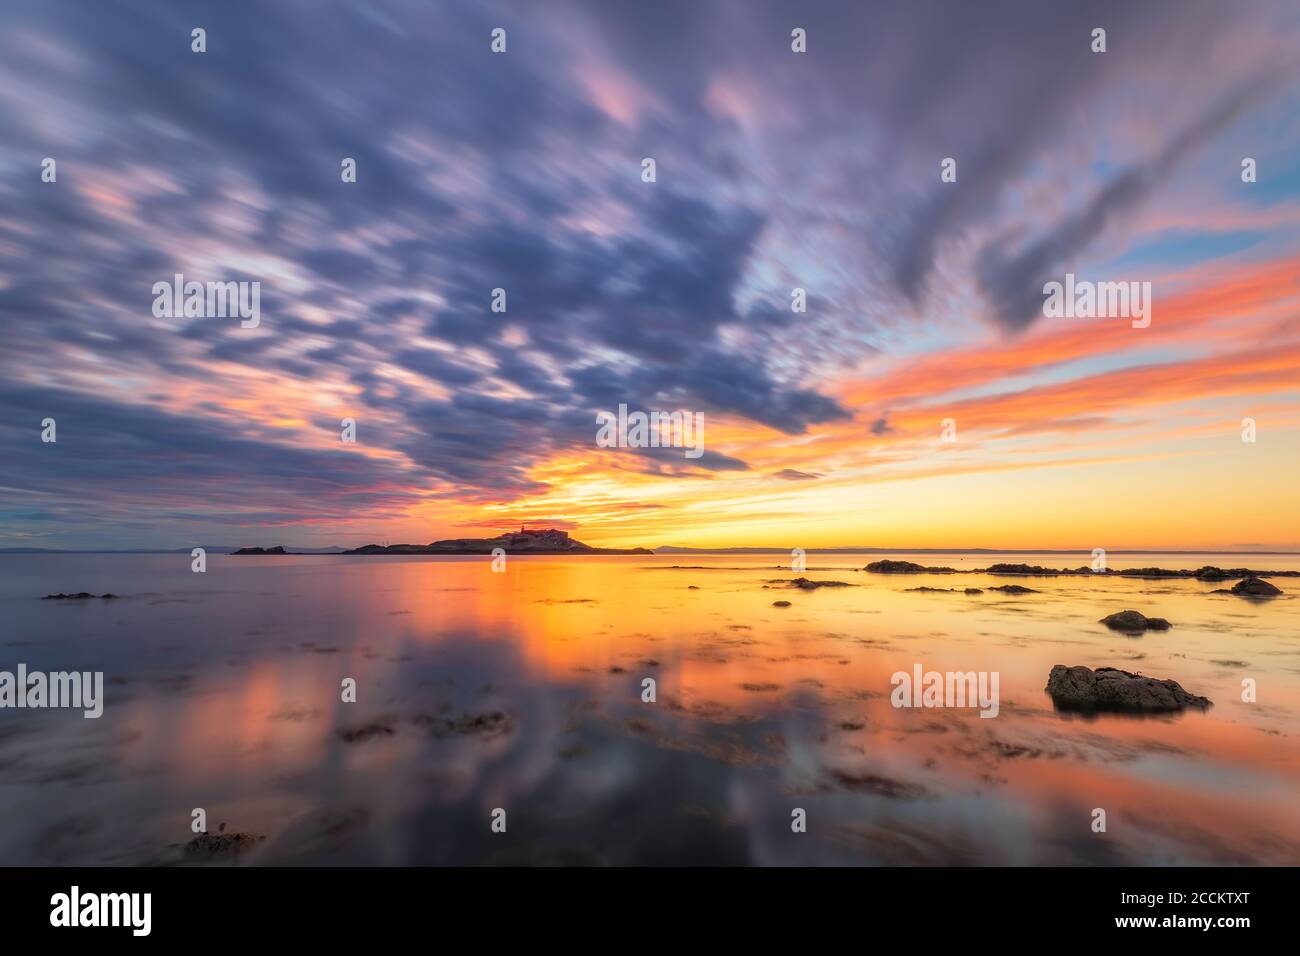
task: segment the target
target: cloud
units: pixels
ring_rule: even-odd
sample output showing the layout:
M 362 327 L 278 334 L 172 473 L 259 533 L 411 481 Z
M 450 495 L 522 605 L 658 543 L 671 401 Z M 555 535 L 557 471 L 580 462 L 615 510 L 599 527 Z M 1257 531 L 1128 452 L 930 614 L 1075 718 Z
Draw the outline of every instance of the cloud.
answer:
M 1003 242 L 991 242 L 979 256 L 980 285 L 993 304 L 995 317 L 1011 331 L 1021 330 L 1043 315 L 1043 283 L 1053 278 L 1059 278 L 1103 233 L 1116 219 L 1134 215 L 1152 192 L 1168 182 L 1176 167 L 1206 140 L 1236 119 L 1248 105 L 1276 87 L 1276 74 L 1270 69 L 1218 101 L 1194 122 L 1177 132 L 1149 161 L 1129 167 L 1111 179 L 1081 210 L 1028 243 L 1021 251 L 1009 255 Z
M 798 10 L 811 52 L 789 53 L 790 6 L 781 2 L 616 4 L 564 0 L 559 13 L 519 1 L 431 7 L 415 0 L 332 6 L 324 17 L 310 1 L 215 6 L 204 14 L 209 53 L 189 52 L 190 13 L 172 4 L 10 3 L 0 15 L 0 379 L 6 383 L 0 452 L 7 464 L 0 506 L 14 535 L 61 527 L 193 528 L 204 523 L 374 521 L 450 506 L 506 505 L 557 492 L 547 463 L 593 455 L 634 479 L 785 479 L 823 469 L 765 462 L 762 441 L 853 427 L 860 400 L 871 407 L 872 435 L 896 441 L 894 412 L 961 381 L 988 382 L 1053 354 L 973 352 L 966 292 L 984 293 L 1007 328 L 1023 328 L 1044 271 L 1106 246 L 1132 203 L 1157 200 L 1161 164 L 1184 164 L 1266 100 L 1244 82 L 1287 45 L 1286 5 L 1262 0 L 1231 9 L 1197 0 L 1180 5 L 1177 29 L 1152 4 L 825 3 Z M 692 463 L 660 454 L 594 451 L 593 412 L 619 405 L 703 411 L 713 434 L 758 436 L 743 450 L 713 443 Z M 262 283 L 262 325 L 254 331 L 220 319 L 153 319 L 151 285 L 174 275 Z M 916 376 L 884 375 L 858 392 L 837 385 L 894 353 L 920 352 Z M 346 414 L 361 421 L 362 447 L 338 450 L 329 429 Z M 1073 206 L 1040 201 L 1063 169 L 1079 177 Z M 33 445 L 33 419 L 60 417 L 58 448 Z M 1113 52 L 1089 54 L 1088 30 L 1104 19 Z M 492 55 L 486 38 L 502 22 L 510 27 L 510 54 Z M 1180 128 L 1168 143 L 1130 143 L 1134 130 Z M 937 162 L 958 157 L 959 183 L 939 189 Z M 1092 143 L 1109 143 L 1102 176 L 1087 165 Z M 39 181 L 44 156 L 58 158 L 58 183 Z M 808 313 L 790 311 L 792 287 L 808 290 Z M 656 157 L 659 181 L 641 182 L 640 160 Z M 357 183 L 339 180 L 343 157 L 357 160 Z M 507 290 L 507 312 L 490 311 L 492 289 Z M 1269 81 L 1286 95 L 1292 73 Z M 1091 120 L 1081 141 L 1068 124 Z
M 795 469 L 783 469 L 774 473 L 773 476 L 785 480 L 796 481 L 813 480 L 824 477 L 820 474 L 799 471 Z

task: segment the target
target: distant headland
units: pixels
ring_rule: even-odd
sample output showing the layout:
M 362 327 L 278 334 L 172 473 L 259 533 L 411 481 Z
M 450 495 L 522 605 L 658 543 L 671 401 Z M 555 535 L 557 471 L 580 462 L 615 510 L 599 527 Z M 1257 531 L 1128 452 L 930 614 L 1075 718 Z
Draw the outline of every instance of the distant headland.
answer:
M 573 538 L 566 532 L 558 529 L 530 530 L 522 527 L 518 532 L 508 532 L 493 538 L 468 538 L 439 540 L 428 544 L 367 545 L 341 553 L 350 555 L 397 554 L 443 554 L 447 555 L 490 554 L 498 547 L 508 554 L 531 554 L 554 555 L 577 554 L 614 555 L 653 555 L 651 549 L 641 548 L 620 549 L 592 547 Z M 237 555 L 281 555 L 289 553 L 282 546 L 270 548 L 241 548 L 233 553 Z

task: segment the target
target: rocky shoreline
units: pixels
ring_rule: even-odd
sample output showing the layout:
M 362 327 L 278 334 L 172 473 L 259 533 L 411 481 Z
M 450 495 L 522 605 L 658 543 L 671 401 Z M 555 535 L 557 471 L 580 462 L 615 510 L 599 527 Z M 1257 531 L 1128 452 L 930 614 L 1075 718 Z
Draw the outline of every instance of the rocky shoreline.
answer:
M 897 574 L 935 573 L 1004 575 L 1009 576 L 1108 576 L 1150 578 L 1188 578 L 1212 582 L 1265 577 L 1300 577 L 1300 571 L 1253 570 L 1245 568 L 1223 569 L 1213 566 L 1207 566 L 1194 570 L 1168 569 L 1153 567 L 1116 570 L 1110 569 L 1095 571 L 1089 567 L 1056 569 L 1033 565 L 1009 563 L 994 564 L 984 568 L 962 569 L 940 566 L 924 566 L 910 561 L 880 560 L 867 565 L 863 570 L 874 573 Z

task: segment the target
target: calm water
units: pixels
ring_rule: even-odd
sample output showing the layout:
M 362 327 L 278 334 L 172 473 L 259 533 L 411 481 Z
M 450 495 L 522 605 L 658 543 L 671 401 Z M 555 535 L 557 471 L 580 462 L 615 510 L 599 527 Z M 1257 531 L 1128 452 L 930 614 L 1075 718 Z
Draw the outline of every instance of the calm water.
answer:
M 491 573 L 488 558 L 210 557 L 206 575 L 190 573 L 188 556 L 0 556 L 0 669 L 104 670 L 105 716 L 86 721 L 77 710 L 0 710 L 0 864 L 137 864 L 181 861 L 194 807 L 207 810 L 209 825 L 266 836 L 242 863 L 372 864 L 599 863 L 916 864 L 1300 863 L 1300 579 L 1277 579 L 1287 596 L 1262 603 L 1209 592 L 1225 585 L 1178 581 L 873 575 L 853 570 L 880 556 L 810 555 L 808 576 L 857 585 L 811 592 L 766 589 L 778 556 L 512 557 L 505 573 Z M 1151 718 L 1058 716 L 1042 688 L 1054 663 L 1117 666 L 1175 680 L 1216 702 L 1210 712 Z M 1001 714 L 982 720 L 974 710 L 896 709 L 889 704 L 890 675 L 920 662 L 927 670 L 999 671 Z M 1300 568 L 1296 557 L 1111 556 L 1111 566 Z M 1126 607 L 1172 620 L 1174 629 L 1131 639 L 1096 622 Z M 976 568 L 1000 560 L 1078 567 L 1088 556 L 918 556 L 919 562 Z M 1043 591 L 1032 595 L 909 593 L 907 587 L 981 587 L 1009 582 Z M 123 595 L 116 602 L 40 602 L 47 592 L 85 590 Z M 342 678 L 356 678 L 358 702 L 340 702 Z M 808 833 L 791 833 L 792 808 L 807 810 Z M 1242 678 L 1258 682 L 1258 704 L 1241 702 Z M 1107 810 L 1107 833 L 1091 832 L 1093 807 Z M 641 702 L 641 679 L 657 680 L 657 702 Z M 507 832 L 490 832 L 492 809 L 506 809 Z

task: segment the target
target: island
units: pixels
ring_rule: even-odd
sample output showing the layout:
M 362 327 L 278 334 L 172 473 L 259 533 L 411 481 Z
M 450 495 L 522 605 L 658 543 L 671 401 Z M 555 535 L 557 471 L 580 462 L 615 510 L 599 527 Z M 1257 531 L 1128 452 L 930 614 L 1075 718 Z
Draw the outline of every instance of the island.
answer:
M 413 544 L 379 545 L 374 543 L 342 553 L 350 555 L 396 554 L 490 554 L 499 547 L 509 554 L 536 554 L 651 555 L 652 551 L 645 548 L 618 549 L 592 547 L 573 538 L 566 532 L 558 529 L 532 530 L 521 527 L 520 531 L 505 533 L 493 538 L 467 538 L 439 540 L 426 545 Z

